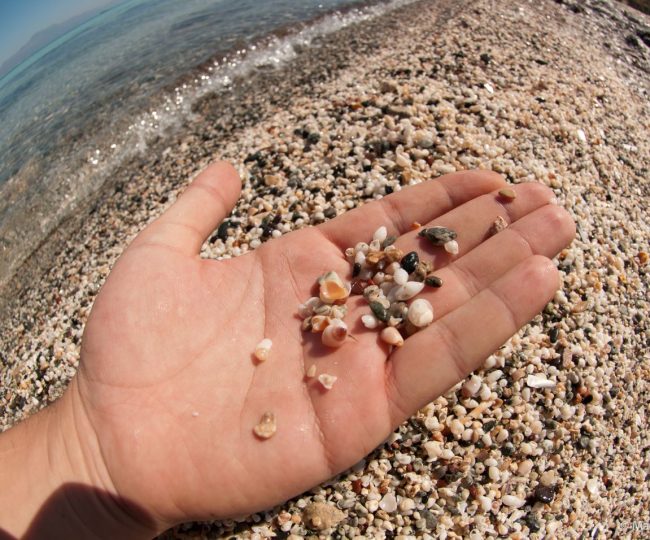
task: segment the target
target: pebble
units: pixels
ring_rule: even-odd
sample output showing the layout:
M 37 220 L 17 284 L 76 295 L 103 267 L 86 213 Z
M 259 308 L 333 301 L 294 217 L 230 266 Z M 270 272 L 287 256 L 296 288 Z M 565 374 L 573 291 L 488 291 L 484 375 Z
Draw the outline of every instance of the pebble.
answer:
M 334 506 L 323 502 L 315 502 L 307 505 L 302 512 L 302 521 L 308 528 L 313 530 L 322 531 L 333 528 L 346 518 L 344 513 Z
M 501 500 L 504 504 L 509 507 L 514 508 L 521 508 L 526 503 L 525 499 L 516 496 L 510 495 L 504 495 Z
M 552 388 L 556 386 L 556 383 L 548 379 L 541 375 L 528 374 L 526 381 L 527 386 L 538 389 L 539 388 Z
M 399 301 L 404 301 L 409 300 L 414 297 L 422 291 L 425 285 L 421 282 L 417 282 L 409 281 L 405 285 L 399 286 L 394 289 L 394 298 Z
M 318 376 L 318 380 L 321 385 L 327 390 L 331 390 L 333 386 L 337 379 L 337 377 L 333 375 L 325 373 L 323 373 Z
M 417 236 L 423 237 L 430 241 L 433 245 L 442 246 L 448 242 L 457 239 L 457 233 L 450 229 L 439 226 L 427 228 L 420 230 Z
M 552 502 L 555 496 L 555 488 L 551 486 L 547 486 L 542 484 L 538 484 L 533 493 L 533 497 L 536 502 L 540 502 L 546 504 L 548 504 Z
M 383 497 L 379 503 L 379 507 L 384 511 L 388 513 L 392 513 L 396 511 L 398 507 L 397 500 L 395 496 L 392 492 L 387 492 Z
M 321 338 L 323 345 L 333 348 L 338 348 L 344 344 L 348 335 L 348 329 L 346 324 L 339 319 L 331 319 L 329 324 L 323 331 Z
M 452 240 L 445 243 L 444 246 L 445 251 L 453 255 L 457 255 L 459 252 L 459 247 L 457 241 L 453 240 Z
M 254 426 L 253 430 L 255 434 L 260 438 L 264 439 L 268 439 L 276 433 L 277 427 L 275 416 L 272 412 L 265 412 L 262 416 L 258 424 Z
M 256 357 L 259 362 L 264 362 L 268 359 L 272 345 L 272 340 L 268 338 L 264 338 L 264 339 L 260 341 L 256 347 L 254 352 L 254 356 Z
M 392 327 L 386 327 L 381 331 L 380 336 L 383 341 L 388 344 L 393 346 L 400 347 L 404 344 L 404 340 L 400 333 L 396 328 Z
M 419 261 L 419 257 L 416 251 L 411 251 L 402 258 L 400 262 L 401 267 L 409 274 L 413 273 L 417 267 Z
M 481 387 L 482 383 L 482 379 L 476 375 L 472 375 L 464 384 L 462 388 L 463 395 L 466 397 L 471 397 L 477 394 Z
M 431 305 L 426 299 L 419 298 L 414 300 L 410 305 L 408 309 L 408 320 L 415 326 L 420 328 L 428 326 L 433 321 L 434 315 L 433 307 Z
M 497 234 L 502 231 L 508 227 L 508 223 L 502 216 L 498 216 L 493 223 L 490 230 L 490 234 L 493 235 Z
M 509 201 L 510 201 L 514 200 L 517 196 L 517 192 L 513 189 L 508 187 L 509 188 L 502 188 L 498 193 L 501 197 Z
M 382 243 L 386 240 L 387 236 L 387 228 L 384 226 L 382 226 L 377 229 L 373 235 L 373 240 Z
M 396 269 L 393 274 L 393 279 L 396 285 L 404 285 L 408 282 L 409 274 L 405 269 L 402 268 Z
M 442 286 L 444 281 L 440 278 L 432 274 L 428 274 L 430 275 L 427 275 L 424 281 L 425 285 L 427 285 L 431 287 L 438 288 Z
M 378 319 L 373 315 L 369 314 L 364 314 L 366 315 L 362 315 L 361 320 L 365 328 L 372 329 L 376 329 L 379 325 L 380 324 Z
M 315 364 L 312 364 L 308 369 L 306 373 L 306 376 L 309 378 L 313 378 L 316 374 L 317 369 Z

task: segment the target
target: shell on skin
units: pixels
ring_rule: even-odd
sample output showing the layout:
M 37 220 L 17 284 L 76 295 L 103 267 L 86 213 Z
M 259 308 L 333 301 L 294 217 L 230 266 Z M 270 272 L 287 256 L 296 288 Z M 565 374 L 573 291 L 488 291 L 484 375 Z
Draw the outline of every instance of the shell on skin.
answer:
M 410 299 L 414 297 L 422 291 L 424 287 L 424 283 L 422 282 L 409 281 L 404 285 L 399 286 L 390 291 L 394 299 L 400 301 L 405 301 Z M 389 297 L 390 300 L 390 294 Z
M 342 346 L 346 339 L 348 334 L 348 328 L 346 324 L 339 319 L 333 319 L 330 323 L 324 330 L 322 334 L 322 343 L 326 346 L 336 348 Z
M 364 327 L 370 329 L 374 329 L 378 327 L 380 323 L 378 319 L 373 315 L 369 314 L 366 314 L 361 317 L 362 325 L 363 323 Z
M 333 375 L 325 373 L 322 373 L 322 374 L 318 376 L 318 380 L 323 387 L 328 390 L 330 390 L 333 386 L 337 379 L 337 377 Z
M 308 369 L 306 373 L 306 377 L 311 378 L 313 378 L 316 374 L 316 369 L 317 371 L 316 364 L 312 364 Z
M 311 297 L 304 303 L 299 306 L 298 311 L 298 315 L 303 319 L 305 319 L 313 314 L 314 314 L 314 309 L 319 306 L 321 302 L 320 298 L 316 297 Z
M 382 341 L 391 345 L 398 347 L 402 346 L 404 344 L 404 340 L 400 333 L 396 328 L 392 327 L 385 327 L 380 334 Z
M 263 362 L 267 360 L 272 346 L 272 342 L 270 338 L 265 338 L 259 342 L 255 349 L 254 354 L 258 361 Z
M 450 240 L 444 244 L 444 247 L 445 251 L 453 255 L 457 255 L 459 252 L 459 248 L 458 244 L 456 240 Z
M 327 304 L 332 304 L 339 301 L 343 301 L 348 298 L 350 291 L 350 287 L 343 283 L 340 277 L 334 272 L 327 272 L 319 281 L 320 287 L 319 296 L 321 301 Z
M 421 328 L 429 325 L 433 321 L 434 315 L 433 307 L 427 299 L 419 298 L 411 303 L 408 310 L 408 320 L 414 325 Z
M 393 277 L 394 282 L 398 285 L 405 285 L 408 281 L 409 275 L 407 271 L 400 267 L 400 268 L 394 270 Z
M 311 331 L 314 333 L 318 333 L 323 332 L 330 323 L 330 319 L 326 316 L 320 315 L 316 315 L 311 318 Z
M 253 430 L 256 436 L 263 439 L 267 439 L 273 436 L 277 429 L 276 420 L 274 414 L 270 412 L 265 412 L 262 416 L 258 424 L 254 426 Z
M 387 229 L 385 226 L 381 226 L 374 232 L 373 236 L 373 240 L 379 241 L 381 244 L 387 237 Z

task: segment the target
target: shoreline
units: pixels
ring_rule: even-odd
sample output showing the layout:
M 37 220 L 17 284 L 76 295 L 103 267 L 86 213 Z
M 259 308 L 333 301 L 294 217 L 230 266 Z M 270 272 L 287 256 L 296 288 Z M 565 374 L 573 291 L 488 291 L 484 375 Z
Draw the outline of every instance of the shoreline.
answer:
M 93 299 L 121 250 L 142 226 L 165 209 L 194 174 L 216 156 L 234 160 L 244 179 L 244 193 L 235 211 L 236 224 L 226 240 L 215 236 L 203 247 L 203 257 L 232 257 L 267 239 L 255 215 L 270 211 L 282 217 L 276 230 L 283 234 L 300 225 L 288 218 L 297 211 L 304 225 L 313 224 L 408 184 L 462 168 L 493 168 L 515 183 L 539 181 L 549 185 L 578 222 L 578 238 L 557 260 L 564 284 L 551 305 L 490 358 L 476 375 L 490 397 L 463 397 L 459 385 L 415 415 L 356 467 L 273 510 L 238 520 L 180 526 L 160 537 L 243 538 L 319 534 L 302 523 L 302 513 L 315 502 L 325 502 L 345 512 L 335 531 L 343 537 L 397 535 L 436 538 L 444 533 L 464 537 L 477 530 L 481 537 L 541 534 L 571 537 L 650 520 L 650 492 L 645 479 L 636 474 L 647 466 L 650 426 L 643 413 L 650 399 L 650 358 L 647 353 L 648 307 L 647 239 L 650 231 L 645 215 L 650 190 L 647 130 L 650 53 L 626 38 L 634 27 L 650 24 L 650 18 L 608 2 L 514 2 L 445 0 L 437 2 L 422 1 L 324 37 L 283 68 L 236 81 L 231 94 L 206 96 L 194 106 L 195 116 L 173 142 L 158 141 L 144 158 L 127 162 L 93 205 L 53 234 L 43 248 L 52 254 L 32 257 L 10 289 L 22 293 L 7 297 L 0 328 L 3 381 L 0 397 L 3 429 L 59 396 L 76 370 L 81 333 Z M 436 134 L 426 154 L 410 142 L 404 123 Z M 540 374 L 557 384 L 542 392 L 525 385 L 528 374 Z M 407 168 L 395 165 L 395 149 L 402 144 L 412 159 Z M 550 503 L 534 499 L 539 484 L 553 489 Z M 503 503 L 505 494 L 533 501 L 515 509 Z M 467 424 L 469 440 L 449 429 L 455 419 Z M 466 413 L 487 401 L 490 405 L 471 421 Z

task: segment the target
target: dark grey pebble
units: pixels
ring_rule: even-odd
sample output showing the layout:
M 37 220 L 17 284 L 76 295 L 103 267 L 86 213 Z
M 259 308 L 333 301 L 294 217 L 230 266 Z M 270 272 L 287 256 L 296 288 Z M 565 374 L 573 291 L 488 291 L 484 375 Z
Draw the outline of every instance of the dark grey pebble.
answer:
M 450 229 L 443 227 L 438 226 L 422 229 L 418 234 L 418 236 L 428 239 L 432 244 L 437 246 L 441 246 L 448 242 L 457 238 L 457 233 Z
M 548 504 L 552 502 L 555 496 L 555 488 L 551 486 L 547 486 L 540 484 L 535 488 L 533 494 L 533 498 L 535 502 L 540 502 L 546 504 Z
M 424 281 L 426 285 L 437 288 L 442 286 L 443 282 L 442 279 L 434 275 L 428 275 L 425 279 Z
M 387 311 L 381 303 L 375 301 L 370 303 L 370 307 L 372 311 L 376 318 L 383 322 L 388 322 L 389 316 Z

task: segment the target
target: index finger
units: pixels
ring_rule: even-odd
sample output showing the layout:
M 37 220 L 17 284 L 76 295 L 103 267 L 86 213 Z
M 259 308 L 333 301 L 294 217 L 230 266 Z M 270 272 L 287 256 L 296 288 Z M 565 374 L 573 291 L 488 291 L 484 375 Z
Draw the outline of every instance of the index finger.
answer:
M 389 195 L 379 200 L 368 203 L 320 226 L 319 230 L 332 242 L 342 249 L 352 246 L 371 237 L 376 229 L 385 225 L 389 235 L 399 236 L 409 231 L 414 222 L 426 223 L 474 198 L 500 188 L 506 185 L 505 179 L 495 172 L 483 170 L 472 170 L 448 174 Z

